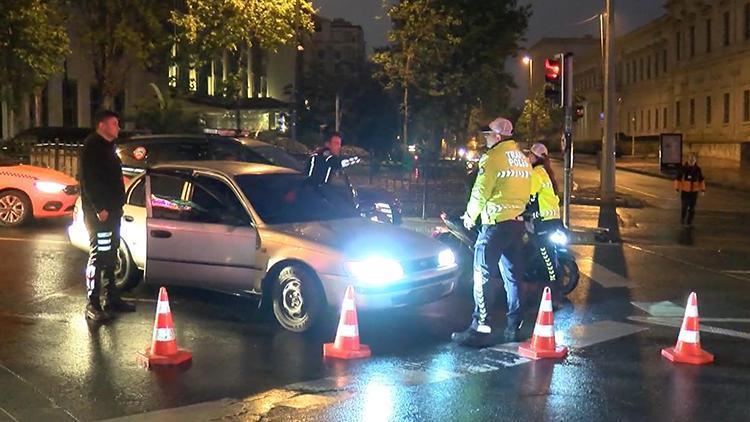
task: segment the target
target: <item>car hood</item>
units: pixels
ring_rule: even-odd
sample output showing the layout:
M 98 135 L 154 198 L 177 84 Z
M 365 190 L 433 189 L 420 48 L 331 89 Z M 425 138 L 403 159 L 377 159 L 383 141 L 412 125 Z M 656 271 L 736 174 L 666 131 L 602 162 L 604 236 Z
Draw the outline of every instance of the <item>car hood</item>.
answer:
M 36 180 L 54 182 L 66 185 L 76 185 L 77 181 L 73 178 L 61 172 L 52 169 L 28 165 L 17 165 L 13 166 L 3 167 L 4 171 L 17 174 L 17 175 L 35 178 Z
M 271 229 L 287 235 L 305 240 L 312 243 L 316 243 L 341 252 L 350 259 L 361 259 L 373 256 L 390 257 L 398 260 L 423 258 L 436 256 L 444 247 L 436 241 L 426 236 L 413 231 L 388 224 L 377 223 L 361 218 L 278 225 L 270 226 Z

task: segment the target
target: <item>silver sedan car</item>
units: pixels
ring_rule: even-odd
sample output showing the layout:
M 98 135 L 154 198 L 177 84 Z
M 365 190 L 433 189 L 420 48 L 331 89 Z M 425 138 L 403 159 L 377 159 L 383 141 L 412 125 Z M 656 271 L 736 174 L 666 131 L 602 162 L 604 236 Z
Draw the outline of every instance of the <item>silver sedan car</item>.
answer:
M 305 176 L 293 170 L 267 165 L 219 161 L 173 163 L 155 166 L 129 184 L 122 225 L 117 279 L 121 287 L 131 287 L 139 281 L 139 272 L 143 270 L 145 282 L 197 287 L 237 294 L 260 295 L 271 304 L 276 321 L 286 329 L 300 333 L 314 325 L 328 309 L 340 306 L 347 285 L 354 285 L 359 308 L 384 309 L 432 302 L 453 292 L 458 275 L 454 254 L 443 245 L 421 234 L 387 224 L 375 223 L 359 216 L 346 190 L 330 186 L 315 186 L 308 183 Z M 82 250 L 88 249 L 88 236 L 79 207 L 68 231 L 71 242 Z

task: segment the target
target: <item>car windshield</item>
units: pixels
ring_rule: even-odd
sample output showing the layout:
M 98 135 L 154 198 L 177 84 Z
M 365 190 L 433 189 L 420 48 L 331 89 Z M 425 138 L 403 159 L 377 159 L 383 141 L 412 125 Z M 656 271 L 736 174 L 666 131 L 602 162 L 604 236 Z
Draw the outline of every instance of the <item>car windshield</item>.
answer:
M 249 150 L 260 156 L 270 164 L 282 167 L 290 168 L 301 172 L 305 168 L 304 164 L 283 150 L 279 148 L 269 145 L 265 146 L 256 146 L 248 147 Z
M 234 177 L 237 183 L 263 221 L 270 225 L 351 218 L 359 216 L 352 200 L 346 189 L 327 185 L 317 186 L 310 184 L 305 176 L 300 174 L 268 174 L 264 175 L 242 175 Z

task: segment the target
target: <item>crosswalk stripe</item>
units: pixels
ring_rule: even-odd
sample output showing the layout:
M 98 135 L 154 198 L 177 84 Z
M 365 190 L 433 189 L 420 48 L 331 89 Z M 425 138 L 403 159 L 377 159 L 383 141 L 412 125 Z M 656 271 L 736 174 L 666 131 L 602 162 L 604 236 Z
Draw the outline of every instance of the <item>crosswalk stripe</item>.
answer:
M 594 262 L 589 258 L 579 260 L 579 269 L 581 273 L 606 288 L 614 288 L 629 287 L 634 286 L 632 282 L 626 278 L 618 274 L 611 271 L 605 267 Z

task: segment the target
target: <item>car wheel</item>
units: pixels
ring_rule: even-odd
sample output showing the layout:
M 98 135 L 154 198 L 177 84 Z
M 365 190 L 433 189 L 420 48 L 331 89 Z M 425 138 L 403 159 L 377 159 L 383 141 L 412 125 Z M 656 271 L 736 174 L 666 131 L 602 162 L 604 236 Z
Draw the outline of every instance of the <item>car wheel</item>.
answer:
M 272 285 L 272 297 L 273 313 L 277 322 L 286 330 L 299 333 L 307 331 L 319 321 L 325 309 L 325 298 L 317 276 L 311 271 L 299 265 L 290 265 L 281 270 Z
M 120 243 L 117 253 L 115 271 L 115 284 L 119 291 L 126 291 L 135 287 L 140 281 L 140 273 L 133 260 L 128 247 L 122 240 Z
M 31 201 L 25 193 L 15 190 L 10 190 L 0 194 L 0 226 L 11 227 L 16 227 L 24 225 L 31 219 L 32 213 Z

